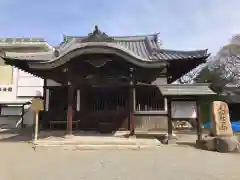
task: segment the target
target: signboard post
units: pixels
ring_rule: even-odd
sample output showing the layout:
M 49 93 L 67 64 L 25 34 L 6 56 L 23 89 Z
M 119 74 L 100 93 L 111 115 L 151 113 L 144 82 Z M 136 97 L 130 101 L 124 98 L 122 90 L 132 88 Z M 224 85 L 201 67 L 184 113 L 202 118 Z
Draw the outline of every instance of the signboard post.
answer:
M 42 111 L 43 109 L 43 103 L 41 99 L 40 98 L 36 98 L 32 100 L 32 104 L 31 108 L 34 110 L 35 114 L 35 126 L 34 137 L 34 141 L 36 141 L 38 137 L 38 128 L 39 124 L 38 126 L 39 122 L 39 111 Z
M 37 111 L 35 111 L 35 125 L 34 138 L 35 142 L 36 141 L 38 137 L 38 126 L 39 116 L 39 112 Z

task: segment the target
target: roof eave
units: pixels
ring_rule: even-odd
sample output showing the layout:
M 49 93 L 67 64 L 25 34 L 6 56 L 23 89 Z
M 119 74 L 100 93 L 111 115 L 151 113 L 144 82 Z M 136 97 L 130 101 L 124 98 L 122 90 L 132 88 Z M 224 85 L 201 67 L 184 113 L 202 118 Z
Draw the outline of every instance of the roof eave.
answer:
M 14 48 L 29 47 L 41 47 L 47 50 L 54 50 L 54 47 L 49 44 L 50 43 L 44 42 L 30 42 L 26 43 L 25 42 L 21 43 L 0 43 L 0 48 Z
M 110 43 L 85 43 L 85 47 L 83 44 L 77 46 L 73 48 L 67 49 L 67 51 L 63 50 L 59 51 L 56 50 L 56 51 L 52 53 L 48 53 L 45 60 L 41 59 L 41 57 L 39 53 L 34 55 L 30 56 L 29 57 L 24 59 L 24 56 L 21 57 L 22 60 L 26 60 L 29 62 L 29 66 L 33 68 L 40 68 L 46 69 L 53 68 L 54 66 L 58 66 L 65 63 L 75 57 L 84 54 L 93 53 L 114 54 L 138 66 L 146 68 L 156 68 L 163 67 L 167 65 L 167 62 L 164 60 L 152 61 L 148 59 L 143 59 L 142 57 L 138 56 L 132 52 L 120 46 L 114 45 Z M 14 54 L 15 57 L 12 58 L 17 59 L 17 54 Z M 31 60 L 31 59 L 36 61 L 28 61 Z M 11 57 L 6 57 L 10 59 Z
M 199 59 L 203 59 L 206 63 L 206 59 L 212 54 L 208 53 L 207 54 L 208 49 L 201 50 L 189 51 L 184 51 L 172 50 L 156 48 L 152 48 L 152 53 L 156 55 L 161 55 L 163 53 L 172 53 L 172 55 L 173 53 L 173 58 L 170 59 L 173 60 L 184 60 Z M 176 57 L 175 58 L 174 56 L 178 56 Z
M 199 84 L 168 84 L 159 86 L 160 91 L 164 94 L 162 95 L 171 96 L 206 96 L 216 95 L 216 94 L 209 86 L 211 85 L 208 83 L 203 83 Z M 199 88 L 200 90 L 201 91 L 196 91 L 196 88 Z M 203 88 L 205 89 L 200 89 Z

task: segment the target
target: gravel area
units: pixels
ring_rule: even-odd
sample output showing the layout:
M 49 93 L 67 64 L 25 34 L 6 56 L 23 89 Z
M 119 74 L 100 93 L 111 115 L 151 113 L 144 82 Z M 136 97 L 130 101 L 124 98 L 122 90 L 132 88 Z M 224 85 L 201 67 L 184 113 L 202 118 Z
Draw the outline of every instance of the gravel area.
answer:
M 29 143 L 11 142 L 0 142 L 0 167 L 1 179 L 6 180 L 92 180 L 138 180 L 157 180 L 161 179 L 166 180 L 239 180 L 240 172 L 240 154 L 222 154 L 195 149 L 189 146 L 166 145 L 156 149 L 130 150 L 109 150 L 75 151 L 59 149 L 53 149 L 46 151 L 34 151 Z

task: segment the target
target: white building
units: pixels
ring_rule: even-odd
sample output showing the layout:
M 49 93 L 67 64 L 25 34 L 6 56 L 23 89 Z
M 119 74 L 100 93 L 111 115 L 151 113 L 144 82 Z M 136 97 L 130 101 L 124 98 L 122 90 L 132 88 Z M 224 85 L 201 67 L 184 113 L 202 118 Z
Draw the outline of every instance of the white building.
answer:
M 36 96 L 42 96 L 43 90 L 43 79 L 34 76 L 30 74 L 8 65 L 5 65 L 3 60 L 0 57 L 0 127 L 6 126 L 10 128 L 16 127 L 20 127 L 21 121 L 22 108 L 23 104 L 29 101 Z M 0 51 L 16 52 L 29 54 L 35 52 L 42 52 L 51 51 L 55 49 L 42 39 L 38 38 L 2 38 L 0 41 Z M 30 108 L 26 104 L 24 112 L 24 124 L 29 125 L 33 124 L 33 114 Z

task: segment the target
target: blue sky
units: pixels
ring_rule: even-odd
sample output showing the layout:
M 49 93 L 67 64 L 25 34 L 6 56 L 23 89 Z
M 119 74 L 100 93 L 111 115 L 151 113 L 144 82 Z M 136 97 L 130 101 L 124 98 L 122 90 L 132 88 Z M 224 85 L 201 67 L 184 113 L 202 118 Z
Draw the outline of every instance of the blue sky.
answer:
M 70 35 L 85 35 L 92 31 L 95 24 L 103 31 L 110 35 L 128 35 L 145 34 L 159 32 L 164 48 L 171 49 L 182 49 L 187 50 L 208 48 L 214 54 L 218 49 L 229 41 L 232 35 L 240 33 L 240 0 L 144 0 L 77 0 L 0 0 L 0 22 L 1 26 L 0 31 L 0 37 L 44 37 L 51 45 L 56 45 L 62 41 L 62 33 Z

